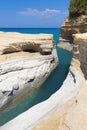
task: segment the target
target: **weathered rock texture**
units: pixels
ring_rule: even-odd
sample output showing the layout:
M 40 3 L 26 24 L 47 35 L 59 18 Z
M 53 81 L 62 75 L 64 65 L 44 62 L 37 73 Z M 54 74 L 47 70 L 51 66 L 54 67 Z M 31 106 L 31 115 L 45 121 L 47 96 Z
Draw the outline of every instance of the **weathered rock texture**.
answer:
M 26 51 L 31 52 L 40 52 L 42 54 L 51 54 L 52 52 L 53 44 L 54 46 L 52 39 L 53 39 L 52 35 L 41 34 L 39 35 L 26 34 L 14 33 L 10 33 L 0 32 L 0 54 L 6 54 L 16 52 Z
M 80 67 L 83 64 L 85 63 L 86 59 L 87 52 L 85 46 L 86 48 L 86 43 L 82 35 L 78 41 L 75 35 L 75 41 L 76 43 L 74 47 L 74 57 L 78 59 L 76 61 L 76 59 L 73 59 L 70 67 L 70 70 L 66 79 L 60 89 L 47 100 L 33 107 L 20 115 L 6 124 L 0 128 L 0 130 L 25 130 L 70 130 L 87 130 L 87 86 L 87 82 L 84 77 Z M 80 33 L 84 33 L 87 32 L 87 16 L 81 14 L 81 15 L 72 19 L 68 18 L 65 21 L 61 29 L 61 36 L 60 43 L 73 43 L 72 34 Z M 78 58 L 80 58 L 81 64 L 81 65 L 79 61 Z M 79 40 L 80 40 L 80 45 L 78 45 Z M 81 54 L 78 52 L 81 51 Z M 42 54 L 44 54 L 40 52 L 42 51 L 39 52 Z M 83 51 L 83 55 L 82 53 Z
M 60 46 L 59 44 L 58 46 L 69 51 L 73 49 L 74 58 L 75 58 L 73 63 L 73 59 L 72 61 L 70 69 L 70 72 L 73 78 L 73 82 L 78 86 L 75 90 L 74 93 L 72 90 L 72 93 L 73 97 L 71 98 L 69 94 L 68 96 L 69 100 L 64 103 L 61 99 L 60 99 L 63 103 L 61 106 L 59 105 L 55 108 L 53 112 L 46 117 L 35 126 L 32 130 L 45 130 L 43 129 L 50 130 L 87 130 L 87 90 L 87 81 L 84 77 L 81 73 L 80 71 L 83 70 L 84 73 L 86 78 L 87 78 L 87 14 L 84 14 L 83 7 L 78 13 L 78 17 L 77 14 L 74 12 L 79 10 L 73 10 L 72 11 L 70 15 L 71 16 L 73 15 L 73 18 L 69 17 L 65 20 L 61 28 L 61 32 L 59 42 Z M 71 90 L 72 82 L 71 85 L 69 79 L 67 83 L 67 81 L 68 75 L 66 79 L 64 82 L 66 85 L 69 91 L 70 88 Z M 83 82 L 80 82 L 80 84 L 77 84 L 76 75 L 77 73 L 78 77 L 77 79 L 80 81 L 84 78 Z M 80 5 L 78 2 L 79 1 L 72 0 L 71 0 L 72 2 L 74 1 L 75 3 L 75 5 L 77 5 L 76 2 L 77 3 Z M 65 90 L 66 95 L 67 93 L 67 92 L 63 86 L 61 87 L 62 91 Z M 87 4 L 84 5 L 86 8 L 85 12 L 87 9 Z M 84 1 L 79 0 L 81 3 L 82 4 Z M 73 70 L 72 68 L 72 63 L 74 68 Z M 64 98 L 64 94 L 62 94 L 63 99 Z M 77 91 L 76 95 L 74 95 L 76 91 Z M 57 98 L 57 102 L 58 100 L 60 98 Z M 86 0 L 85 0 L 86 4 L 87 2 Z M 81 78 L 81 74 L 83 76 Z M 74 6 L 72 7 L 75 9 Z M 77 70 L 78 72 L 78 73 L 76 72 Z M 69 93 L 70 95 L 70 92 Z
M 50 130 L 86 130 L 87 128 L 87 113 L 86 115 L 87 111 L 87 80 L 86 82 L 84 78 L 83 80 L 83 74 L 81 73 L 80 66 L 80 62 L 77 60 L 73 59 L 71 64 L 70 71 L 71 72 L 73 72 L 72 77 L 73 75 L 74 81 L 75 84 L 76 75 L 79 75 L 77 76 L 79 81 L 84 81 L 79 83 L 81 84 L 77 84 L 77 80 L 76 79 L 77 89 L 75 85 L 74 88 L 75 86 L 75 91 L 73 92 L 72 90 L 72 94 L 73 96 L 71 99 L 69 95 L 68 96 L 69 101 L 68 99 L 68 101 L 62 104 L 62 106 L 59 106 L 59 105 L 55 108 L 53 112 L 44 119 L 37 124 L 32 130 L 45 130 L 43 129 Z M 64 85 L 65 83 L 67 87 L 69 86 L 68 90 L 69 89 L 71 89 L 72 83 L 70 85 L 70 81 L 66 79 L 64 82 Z M 64 92 L 67 93 L 67 91 Z M 64 95 L 65 94 L 61 95 L 64 96 Z M 77 94 L 76 92 L 77 90 Z M 67 77 L 68 79 L 68 76 Z M 64 88 L 63 89 L 64 91 Z M 62 103 L 62 100 L 61 101 Z
M 61 36 L 64 38 L 68 38 L 72 37 L 72 34 L 80 33 L 84 33 L 87 32 L 87 15 L 82 15 L 80 16 L 76 18 L 77 17 L 70 19 L 72 18 L 67 17 L 69 18 L 66 18 L 66 19 L 61 27 Z
M 65 48 L 67 50 L 71 51 L 73 49 L 73 45 L 71 45 L 69 44 L 73 44 L 73 41 L 72 34 L 83 33 L 87 32 L 87 15 L 81 15 L 81 16 L 73 18 L 69 18 L 69 17 L 65 19 L 65 20 L 62 26 L 61 27 L 61 32 L 59 42 L 60 45 L 58 46 L 61 47 L 64 49 Z M 67 48 L 65 47 L 67 46 Z M 69 47 L 71 46 L 71 48 Z M 66 46 L 65 45 L 66 43 Z
M 80 69 L 80 62 L 74 59 L 73 58 L 72 63 L 70 69 L 70 71 L 68 75 L 61 88 L 55 93 L 47 100 L 31 108 L 25 112 L 21 114 L 17 117 L 4 125 L 5 126 L 0 127 L 0 130 L 8 130 L 6 129 L 13 130 L 34 130 L 69 130 L 70 127 L 71 128 L 75 128 L 75 120 L 78 127 L 76 127 L 77 128 L 81 127 L 80 126 L 79 124 L 80 122 L 81 124 L 81 117 L 82 117 L 82 125 L 84 124 L 83 119 L 84 116 L 82 115 L 79 116 L 78 115 L 78 119 L 76 120 L 76 112 L 77 110 L 78 114 L 79 115 L 79 113 L 83 114 L 87 110 L 85 107 L 86 105 L 82 102 L 84 100 L 79 97 L 82 95 L 78 93 L 81 91 L 79 86 L 85 82 L 83 81 L 85 81 L 82 73 Z M 71 130 L 81 130 L 79 129 L 70 129 Z M 82 110 L 82 108 L 83 106 L 85 111 Z M 85 120 L 86 126 L 87 126 L 87 122 Z M 70 112 L 70 116 L 68 112 L 68 110 Z M 72 117 L 74 117 L 73 119 L 73 123 L 72 121 Z M 85 92 L 86 96 L 87 94 L 85 90 Z M 69 120 L 66 122 L 67 118 Z M 85 99 L 84 103 L 87 100 Z M 80 109 L 79 106 L 79 105 L 81 105 Z M 85 125 L 84 128 L 87 128 Z M 87 130 L 85 129 L 81 129 L 82 130 Z M 85 117 L 87 117 L 86 114 Z M 84 93 L 83 91 L 82 94 Z M 76 95 L 81 95 L 79 96 Z M 74 113 L 75 115 L 72 114 Z M 86 87 L 84 88 L 86 89 Z M 80 101 L 81 99 L 82 101 Z M 78 103 L 78 107 L 77 105 Z M 78 120 L 79 122 L 78 124 Z M 84 97 L 85 98 L 85 95 Z M 73 124 L 70 124 L 71 123 Z
M 77 34 L 73 35 L 74 41 L 74 47 L 73 51 L 74 57 L 80 60 L 82 71 L 83 69 L 83 74 L 84 72 L 86 79 L 87 77 L 87 33 L 82 33 L 84 34 Z
M 32 129 L 33 130 L 46 130 L 44 129 L 49 130 L 87 130 L 87 113 L 86 115 L 87 111 L 87 82 L 84 82 L 83 84 L 79 86 L 80 89 L 76 97 L 69 101 L 60 108 L 55 110 L 55 111 L 50 114 L 50 116 L 49 116 L 38 124 L 37 126 Z
M 71 99 L 71 100 L 64 104 L 63 104 L 61 108 L 57 107 L 58 108 L 46 118 L 42 121 L 36 126 L 32 129 L 35 130 L 45 130 L 43 129 L 50 130 L 87 130 L 87 93 L 87 80 L 83 80 L 85 81 L 83 83 L 78 85 L 79 90 L 75 97 Z M 63 24 L 61 28 L 61 33 L 59 41 L 59 47 L 61 47 L 64 49 L 70 50 L 70 45 L 68 44 L 72 44 L 73 46 L 73 56 L 79 63 L 80 61 L 80 66 L 77 67 L 77 63 L 74 64 L 74 67 L 78 69 L 78 68 L 82 70 L 86 78 L 87 78 L 87 14 L 83 15 L 83 13 L 79 14 L 81 13 L 79 11 L 78 16 L 74 15 L 73 12 L 77 10 L 72 11 L 72 14 L 69 15 L 73 15 L 72 19 L 71 17 L 66 18 L 66 19 Z M 76 6 L 76 2 L 78 2 L 74 0 L 70 0 L 73 2 L 74 1 Z M 87 4 L 85 5 L 86 9 L 87 10 Z M 80 73 L 78 76 L 79 79 L 80 75 Z M 74 6 L 72 7 L 75 9 Z M 71 86 L 71 85 L 69 86 L 70 88 Z M 65 45 L 66 43 L 66 47 Z M 68 83 L 67 86 L 68 87 Z M 87 3 L 87 0 L 86 2 Z M 80 4 L 79 5 L 80 7 Z
M 42 34 L 34 35 L 15 33 L 10 33 L 0 32 L 0 108 L 2 107 L 9 102 L 16 99 L 17 102 L 17 98 L 28 91 L 30 91 L 36 87 L 40 87 L 42 84 L 47 78 L 55 67 L 57 66 L 58 62 L 55 46 L 55 45 L 53 42 L 53 36 L 49 34 L 50 35 Z

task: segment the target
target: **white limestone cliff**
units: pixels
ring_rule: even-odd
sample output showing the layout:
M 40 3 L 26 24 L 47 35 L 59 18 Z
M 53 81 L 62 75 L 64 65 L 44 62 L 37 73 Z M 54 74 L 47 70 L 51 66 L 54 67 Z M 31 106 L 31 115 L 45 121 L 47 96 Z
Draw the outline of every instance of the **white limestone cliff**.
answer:
M 58 60 L 56 52 L 55 45 L 53 41 L 53 36 L 50 34 L 40 34 L 36 35 L 26 34 L 14 33 L 0 32 L 0 108 L 1 108 L 8 103 L 16 99 L 26 92 L 41 86 L 43 83 L 58 64 Z

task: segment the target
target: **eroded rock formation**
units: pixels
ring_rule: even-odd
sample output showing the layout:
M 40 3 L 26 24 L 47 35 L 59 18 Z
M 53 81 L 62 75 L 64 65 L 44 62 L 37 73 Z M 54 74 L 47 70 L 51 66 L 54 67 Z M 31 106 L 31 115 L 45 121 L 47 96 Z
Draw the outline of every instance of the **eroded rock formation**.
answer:
M 87 52 L 86 48 L 87 44 L 87 33 L 86 35 L 87 31 L 87 2 L 86 0 L 82 1 L 81 0 L 75 1 L 76 0 L 71 0 L 70 2 L 69 13 L 69 17 L 67 17 L 64 21 L 63 25 L 61 27 L 61 32 L 59 40 L 59 42 L 58 46 L 64 49 L 71 51 L 73 51 L 74 54 L 73 57 L 79 60 L 80 60 L 81 64 L 81 67 L 86 77 L 87 70 L 86 64 L 87 62 L 86 58 Z M 80 7 L 76 8 L 78 4 L 78 6 Z M 76 16 L 75 13 L 75 12 L 77 12 Z M 81 11 L 80 9 L 81 7 Z M 73 10 L 74 9 L 76 10 Z
M 82 69 L 84 74 L 87 80 L 87 33 L 82 33 L 84 34 L 77 34 L 73 35 L 74 41 L 74 48 L 73 53 L 75 58 L 76 58 L 80 61 L 81 65 L 81 69 Z
M 12 33 L 0 32 L 0 108 L 2 107 L 9 102 L 16 99 L 21 96 L 29 92 L 33 89 L 37 87 L 40 87 L 44 81 L 45 81 L 52 71 L 57 65 L 58 64 L 58 60 L 56 52 L 55 45 L 53 41 L 53 36 L 49 34 L 49 35 L 44 34 L 32 35 L 28 34 Z
M 45 130 L 43 129 L 50 130 L 87 130 L 87 90 L 87 50 L 87 1 L 85 0 L 83 1 L 79 0 L 78 1 L 72 0 L 71 0 L 72 2 L 74 1 L 75 7 L 77 4 L 77 2 L 82 10 L 75 9 L 73 5 L 74 11 L 73 9 L 70 15 L 72 16 L 73 14 L 73 18 L 69 17 L 64 21 L 64 23 L 61 28 L 61 33 L 59 41 L 60 45 L 57 46 L 70 51 L 73 48 L 74 65 L 72 60 L 70 69 L 69 73 L 71 74 L 73 78 L 72 78 L 74 83 L 78 85 L 77 86 L 78 90 L 77 89 L 73 92 L 72 90 L 72 94 L 76 94 L 74 93 L 77 91 L 78 91 L 77 94 L 72 98 L 69 97 L 71 96 L 66 96 L 71 99 L 69 100 L 60 107 L 58 104 L 57 109 L 54 109 L 54 111 L 37 124 L 32 130 Z M 70 85 L 70 81 L 67 82 L 67 77 L 66 80 L 64 82 L 68 88 L 69 85 L 68 92 L 70 88 L 71 90 L 72 82 Z M 83 78 L 84 79 L 83 82 L 79 84 L 76 83 L 78 78 L 81 82 Z M 76 70 L 71 69 L 72 65 L 73 63 L 73 66 Z M 83 5 L 83 2 L 85 2 L 86 4 Z M 78 75 L 77 78 L 76 80 L 76 75 Z M 82 8 L 84 5 L 85 9 L 83 8 Z M 79 73 L 75 72 L 78 71 Z M 82 76 L 80 79 L 81 74 Z M 84 13 L 85 10 L 86 13 Z M 80 73 L 82 73 L 83 70 L 83 74 Z M 64 87 L 63 90 L 65 90 Z M 67 91 L 64 92 L 67 93 Z M 64 96 L 64 95 L 65 94 L 61 95 Z M 77 13 L 74 12 L 76 11 Z M 85 79 L 84 77 L 85 74 Z M 62 100 L 61 101 L 62 103 Z
M 63 119 L 64 114 L 66 114 L 68 110 L 67 111 L 67 107 L 69 110 L 70 106 L 66 106 L 70 100 L 74 100 L 72 101 L 76 104 L 77 100 L 76 102 L 77 98 L 76 97 L 79 92 L 80 88 L 78 87 L 85 82 L 83 75 L 79 66 L 80 66 L 80 62 L 74 59 L 73 58 L 72 63 L 70 69 L 70 71 L 68 75 L 61 88 L 55 93 L 47 100 L 41 103 L 40 103 L 21 114 L 17 117 L 4 125 L 5 126 L 0 127 L 0 130 L 7 130 L 9 127 L 9 130 L 20 130 L 18 129 L 25 130 L 63 130 L 58 128 L 63 128 L 59 126 L 62 125 L 62 121 L 66 118 Z M 64 110 L 63 108 L 64 105 Z M 63 129 L 66 130 L 68 129 Z M 60 112 L 61 110 L 61 114 Z
M 65 20 L 62 26 L 61 27 L 61 37 L 68 39 L 68 38 L 72 38 L 72 34 L 80 33 L 84 33 L 87 32 L 87 16 L 85 15 L 81 15 L 81 16 L 73 18 L 69 18 L 69 17 L 65 19 Z
M 82 15 L 78 17 L 70 18 L 71 17 L 66 18 L 62 26 L 61 27 L 61 32 L 59 41 L 59 45 L 58 46 L 64 49 L 71 51 L 73 48 L 73 39 L 72 35 L 74 34 L 81 33 L 86 33 L 87 31 L 87 15 Z
M 42 120 L 44 121 L 39 122 L 37 126 L 32 129 L 33 130 L 45 130 L 43 129 L 50 130 L 86 130 L 87 128 L 87 113 L 86 115 L 87 111 L 87 82 L 83 82 L 83 84 L 80 84 L 79 89 L 80 87 L 80 89 L 76 97 L 69 101 L 61 107 L 62 108 L 57 109 L 44 119 Z
M 8 130 L 6 129 L 13 130 L 20 130 L 18 129 L 25 130 L 71 130 L 87 130 L 87 85 L 87 81 L 86 81 L 82 72 L 80 66 L 85 63 L 85 61 L 87 61 L 86 56 L 87 54 L 87 41 L 85 41 L 84 37 L 84 33 L 82 37 L 82 35 L 74 35 L 75 40 L 74 41 L 75 45 L 74 46 L 74 58 L 71 63 L 70 70 L 68 74 L 66 79 L 60 89 L 47 100 L 33 107 L 29 110 L 23 113 L 0 128 L 2 130 Z M 87 16 L 81 14 L 81 15 L 72 19 L 68 18 L 64 23 L 61 30 L 61 36 L 60 43 L 65 43 L 63 44 L 71 43 L 69 44 L 73 43 L 72 34 L 79 33 L 83 33 L 87 32 Z M 86 63 L 86 67 L 87 66 L 87 62 Z M 79 42 L 79 46 L 78 44 Z

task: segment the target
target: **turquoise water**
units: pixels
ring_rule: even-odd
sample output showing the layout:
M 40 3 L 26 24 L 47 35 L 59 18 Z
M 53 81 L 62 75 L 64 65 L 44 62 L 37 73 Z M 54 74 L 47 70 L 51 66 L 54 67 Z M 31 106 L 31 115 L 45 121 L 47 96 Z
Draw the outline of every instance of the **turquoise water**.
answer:
M 36 90 L 31 93 L 19 103 L 13 106 L 9 109 L 7 109 L 3 112 L 0 112 L 0 125 L 3 125 L 4 124 L 21 113 L 25 111 L 31 107 L 47 99 L 60 88 L 68 73 L 69 67 L 71 61 L 72 55 L 70 52 L 60 49 L 57 46 L 57 51 L 59 59 L 59 63 L 60 63 L 58 66 L 49 77 L 45 83 L 43 84 L 41 88 Z M 2 31 L 18 32 L 27 33 L 50 33 L 54 34 L 54 39 L 57 45 L 58 42 L 59 34 L 60 33 L 60 29 L 2 29 Z

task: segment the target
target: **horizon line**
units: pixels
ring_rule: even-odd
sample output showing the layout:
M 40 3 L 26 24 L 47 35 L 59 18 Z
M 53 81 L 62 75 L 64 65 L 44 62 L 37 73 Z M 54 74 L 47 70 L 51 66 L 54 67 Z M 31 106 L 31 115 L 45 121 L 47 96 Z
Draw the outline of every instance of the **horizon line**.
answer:
M 23 28 L 28 29 L 32 29 L 37 28 L 35 29 L 40 28 L 44 28 L 42 29 L 46 28 L 44 29 L 49 28 L 49 29 L 52 28 L 61 28 L 59 27 L 0 27 L 0 29 L 4 29 L 8 28 L 12 29 L 10 28 L 21 28 L 19 29 Z

